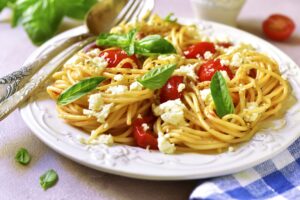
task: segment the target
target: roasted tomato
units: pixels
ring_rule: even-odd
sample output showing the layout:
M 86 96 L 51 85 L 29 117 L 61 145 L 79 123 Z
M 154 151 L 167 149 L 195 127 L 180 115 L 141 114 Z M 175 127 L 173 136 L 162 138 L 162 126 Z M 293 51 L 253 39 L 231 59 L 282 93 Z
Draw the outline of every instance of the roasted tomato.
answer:
M 263 27 L 263 31 L 267 37 L 273 40 L 282 41 L 288 39 L 291 35 L 295 29 L 295 23 L 288 17 L 284 15 L 278 14 L 273 14 L 264 21 L 262 27 Z
M 105 50 L 101 52 L 99 56 L 101 56 L 105 58 L 108 63 L 108 68 L 113 68 L 117 66 L 123 59 L 129 58 L 133 60 L 136 64 L 138 64 L 138 60 L 136 56 L 135 55 L 129 56 L 128 56 L 126 52 L 120 49 L 108 49 L 110 50 Z M 132 68 L 134 67 L 130 64 L 132 63 L 125 63 L 123 66 L 123 68 Z
M 154 121 L 155 121 L 155 117 L 153 116 L 146 116 L 148 117 L 138 118 L 133 122 L 133 132 L 135 140 L 138 146 L 143 148 L 158 149 L 157 137 L 154 134 L 151 127 L 153 127 Z
M 215 45 L 213 43 L 209 42 L 199 42 L 199 43 L 189 46 L 184 52 L 184 56 L 189 59 L 194 58 L 198 58 L 200 55 L 203 59 L 204 57 L 205 52 L 209 51 L 210 52 L 213 54 L 216 52 Z
M 160 101 L 161 103 L 165 102 L 169 100 L 174 100 L 182 97 L 182 91 L 180 91 L 179 92 L 178 87 L 182 82 L 183 84 L 183 77 L 181 76 L 172 76 L 162 88 L 161 87 L 160 94 Z
M 210 81 L 214 74 L 218 71 L 226 71 L 230 79 L 234 78 L 233 77 L 233 74 L 228 66 L 224 66 L 221 64 L 219 59 L 215 60 L 210 60 L 200 66 L 197 72 L 198 78 L 200 82 L 205 81 Z

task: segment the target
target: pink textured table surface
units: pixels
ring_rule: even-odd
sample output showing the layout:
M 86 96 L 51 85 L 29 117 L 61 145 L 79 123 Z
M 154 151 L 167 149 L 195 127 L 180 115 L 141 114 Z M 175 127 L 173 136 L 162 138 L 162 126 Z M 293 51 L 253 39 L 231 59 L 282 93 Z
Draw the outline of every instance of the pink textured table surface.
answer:
M 80 165 L 61 156 L 49 148 L 36 138 L 26 126 L 17 110 L 0 123 L 0 200 L 13 199 L 79 199 L 83 200 L 88 199 L 119 199 L 130 200 L 141 199 L 146 200 L 154 199 L 158 200 L 167 199 L 187 199 L 197 181 L 160 182 L 137 180 L 131 179 L 108 174 L 96 171 Z M 248 0 L 243 9 L 239 18 L 239 27 L 262 37 L 261 28 L 261 23 L 264 18 L 273 13 L 283 13 L 293 18 L 298 27 L 293 37 L 289 40 L 283 43 L 271 42 L 285 52 L 300 65 L 300 0 Z M 0 21 L 0 42 L 1 46 L 0 57 L 0 77 L 19 68 L 26 58 L 36 47 L 32 45 L 22 28 L 11 29 L 8 23 L 4 20 Z M 155 11 L 164 17 L 170 12 L 174 12 L 176 16 L 185 17 L 192 17 L 193 15 L 189 1 L 185 0 L 157 0 Z M 59 175 L 59 181 L 56 186 L 45 192 L 41 188 L 39 184 L 39 177 L 42 173 L 51 168 L 55 169 Z M 21 166 L 14 161 L 14 157 L 16 150 L 20 147 L 26 147 L 32 155 L 32 160 L 28 167 Z M 66 29 L 69 25 L 65 23 L 61 29 Z

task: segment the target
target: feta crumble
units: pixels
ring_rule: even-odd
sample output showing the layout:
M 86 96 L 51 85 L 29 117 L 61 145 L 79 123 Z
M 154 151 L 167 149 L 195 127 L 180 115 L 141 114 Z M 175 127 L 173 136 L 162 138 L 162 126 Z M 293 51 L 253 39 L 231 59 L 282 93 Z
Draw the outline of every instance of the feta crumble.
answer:
M 121 81 L 125 78 L 124 77 L 122 74 L 119 74 L 115 75 L 113 79 L 116 81 Z
M 194 80 L 198 80 L 196 79 L 198 78 L 195 72 L 195 68 L 196 68 L 198 64 L 190 64 L 182 66 L 178 69 L 177 69 L 174 71 L 174 75 L 185 75 L 190 78 Z
M 149 125 L 146 123 L 144 123 L 140 125 L 142 126 L 142 127 L 145 132 L 150 129 Z
M 96 111 L 100 110 L 102 106 L 104 103 L 103 99 L 102 98 L 102 94 L 100 93 L 96 93 L 98 94 L 94 94 L 90 96 L 88 100 L 89 104 L 89 109 L 95 111 Z
M 83 110 L 83 114 L 89 116 L 93 116 L 98 119 L 96 120 L 101 123 L 104 123 L 106 118 L 107 118 L 110 112 L 111 107 L 115 104 L 112 103 L 110 104 L 103 105 L 101 111 L 98 112 L 96 111 L 85 109 Z
M 205 105 L 209 105 L 213 100 L 211 95 L 211 91 L 208 87 L 207 89 L 200 90 L 199 93 L 202 100 L 205 104 Z
M 103 134 L 101 135 L 100 135 L 98 139 L 99 143 L 109 145 L 109 146 L 113 145 L 114 142 L 113 137 L 111 134 L 106 135 L 108 134 Z
M 186 125 L 186 122 L 184 118 L 184 109 L 186 108 L 184 104 L 182 103 L 180 99 L 175 99 L 177 100 L 170 100 L 166 102 L 161 104 L 157 107 L 153 109 L 153 111 L 156 116 L 160 116 L 162 120 L 170 124 L 177 125 Z
M 180 83 L 178 86 L 177 90 L 178 92 L 182 92 L 185 88 L 186 87 L 184 83 Z
M 241 65 L 243 61 L 243 60 L 240 53 L 238 52 L 239 53 L 235 53 L 232 58 L 231 63 L 232 66 L 236 66 L 237 67 Z
M 258 108 L 258 104 L 255 102 L 248 102 L 246 105 L 246 107 L 243 112 L 243 117 L 246 122 L 253 122 L 258 118 L 260 113 L 256 112 L 251 112 L 254 110 Z
M 96 67 L 104 69 L 108 64 L 108 62 L 102 57 L 96 57 L 92 58 L 91 62 L 93 66 L 94 65 Z
M 122 94 L 128 91 L 128 87 L 124 85 L 119 85 L 115 86 L 111 86 L 105 91 L 110 93 L 113 94 Z
M 204 58 L 207 60 L 211 59 L 213 56 L 213 55 L 210 51 L 206 51 L 204 54 Z
M 159 134 L 159 136 L 157 140 L 158 142 L 158 147 L 160 152 L 167 154 L 173 154 L 176 150 L 176 148 L 174 144 L 169 141 L 169 138 L 164 136 L 165 135 Z
M 177 55 L 171 54 L 169 55 L 162 55 L 158 56 L 158 60 L 167 61 L 169 61 L 169 63 L 176 63 L 178 60 L 176 56 Z
M 230 61 L 228 60 L 221 59 L 220 62 L 220 63 L 222 66 L 226 66 L 230 65 Z
M 140 84 L 140 83 L 136 81 L 134 82 L 129 86 L 131 92 L 132 91 L 138 91 L 142 90 L 143 86 L 143 85 Z
M 96 49 L 93 49 L 86 53 L 87 55 L 91 57 L 95 57 L 99 55 L 101 52 L 98 48 L 94 48 Z

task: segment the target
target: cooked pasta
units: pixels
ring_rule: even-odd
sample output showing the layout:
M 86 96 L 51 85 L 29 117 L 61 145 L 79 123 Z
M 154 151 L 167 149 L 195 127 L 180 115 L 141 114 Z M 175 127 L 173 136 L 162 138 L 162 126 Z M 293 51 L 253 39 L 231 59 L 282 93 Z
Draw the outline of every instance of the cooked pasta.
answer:
M 179 24 L 175 22 L 163 20 L 157 14 L 135 23 L 121 25 L 112 29 L 110 33 L 125 34 L 136 28 L 138 32 L 135 37 L 141 39 L 151 35 L 160 35 L 176 49 L 176 53 L 145 56 L 146 55 L 121 56 L 121 59 L 112 61 L 109 52 L 120 53 L 119 47 L 96 47 L 81 51 L 75 55 L 57 72 L 53 76 L 54 82 L 46 89 L 52 99 L 57 100 L 63 92 L 80 81 L 88 78 L 100 76 L 107 78 L 94 89 L 76 100 L 66 105 L 57 105 L 58 115 L 68 123 L 85 131 L 90 134 L 90 139 L 85 142 L 119 143 L 127 145 L 137 145 L 145 148 L 158 149 L 165 153 L 223 151 L 234 145 L 250 140 L 257 131 L 258 123 L 278 113 L 289 93 L 289 87 L 287 81 L 282 78 L 277 63 L 265 54 L 258 51 L 248 44 L 234 44 L 229 41 L 219 41 L 211 39 L 197 30 L 196 26 Z M 218 66 L 216 71 L 221 72 L 233 103 L 234 111 L 221 116 L 216 112 L 216 103 L 211 90 L 211 81 L 207 75 L 214 66 Z M 177 67 L 162 88 L 152 89 L 140 83 L 138 79 L 153 69 L 172 64 Z M 147 144 L 148 139 L 139 143 L 137 136 L 145 133 L 155 140 L 154 144 Z M 212 45 L 203 53 L 200 46 L 198 53 L 195 45 L 199 43 Z M 197 55 L 192 55 L 195 50 Z

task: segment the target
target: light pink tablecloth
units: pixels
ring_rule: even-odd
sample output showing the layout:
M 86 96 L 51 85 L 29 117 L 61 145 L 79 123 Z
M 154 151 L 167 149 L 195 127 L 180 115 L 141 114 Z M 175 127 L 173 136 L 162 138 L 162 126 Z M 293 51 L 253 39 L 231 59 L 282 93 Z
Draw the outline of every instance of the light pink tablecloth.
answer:
M 0 200 L 13 199 L 78 199 L 84 200 L 91 199 L 112 199 L 137 200 L 141 199 L 145 200 L 180 199 L 187 199 L 197 181 L 156 182 L 131 179 L 103 173 L 88 168 L 80 165 L 58 154 L 39 141 L 26 126 L 17 110 L 3 121 L 0 122 Z M 239 27 L 262 37 L 261 28 L 261 21 L 272 13 L 284 13 L 294 19 L 298 27 L 293 37 L 286 42 L 282 43 L 271 42 L 285 52 L 300 65 L 300 0 L 248 0 L 243 9 L 239 18 Z M 0 55 L 0 77 L 19 68 L 24 61 L 36 47 L 32 45 L 22 28 L 11 29 L 9 24 L 2 20 L 0 23 L 0 42 L 1 46 Z M 190 4 L 188 0 L 157 0 L 155 11 L 161 15 L 164 16 L 171 12 L 181 17 L 191 17 L 193 16 Z M 59 181 L 56 186 L 46 191 L 42 190 L 39 184 L 39 176 L 44 172 L 51 168 L 55 169 L 59 175 Z M 32 160 L 29 166 L 21 166 L 14 161 L 14 156 L 18 147 L 26 147 L 32 155 Z M 65 23 L 62 28 L 62 30 L 69 26 Z

